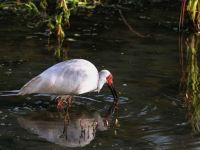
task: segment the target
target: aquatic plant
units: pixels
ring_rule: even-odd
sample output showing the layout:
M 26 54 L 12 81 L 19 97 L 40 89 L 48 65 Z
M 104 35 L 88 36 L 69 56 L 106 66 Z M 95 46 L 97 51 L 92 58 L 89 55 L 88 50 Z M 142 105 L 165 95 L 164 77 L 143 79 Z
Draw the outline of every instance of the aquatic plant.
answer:
M 83 9 L 87 10 L 95 8 L 97 5 L 101 4 L 101 0 L 56 0 L 52 1 L 48 0 L 38 0 L 40 1 L 32 0 L 15 0 L 17 1 L 9 0 L 2 0 L 4 1 L 0 3 L 0 11 L 2 12 L 7 11 L 11 11 L 16 14 L 24 14 L 20 16 L 22 17 L 22 19 L 28 14 L 29 18 L 32 14 L 32 17 L 36 15 L 42 19 L 37 19 L 37 25 L 41 25 L 46 24 L 46 25 L 48 29 L 49 35 L 54 35 L 57 39 L 60 44 L 64 38 L 66 33 L 65 29 L 69 27 L 70 23 L 69 19 L 70 19 L 71 14 L 77 13 L 78 8 L 79 9 Z
M 190 122 L 195 133 L 200 133 L 200 87 L 199 89 L 200 81 L 200 77 L 198 59 L 198 49 L 200 45 L 200 40 L 198 36 L 194 34 L 192 34 L 187 38 L 186 47 L 186 54 L 185 71 L 181 74 L 185 77 L 182 77 L 186 80 L 182 80 L 182 89 L 184 94 L 183 94 L 185 102 L 185 107 L 187 108 L 188 116 Z
M 182 28 L 183 29 L 184 24 L 185 20 L 187 19 L 187 24 L 186 24 L 187 26 L 185 27 L 189 28 L 189 30 L 195 33 L 199 33 L 200 31 L 200 1 L 198 0 L 182 0 L 180 16 L 179 23 L 179 32 Z M 186 19 L 184 18 L 186 17 Z

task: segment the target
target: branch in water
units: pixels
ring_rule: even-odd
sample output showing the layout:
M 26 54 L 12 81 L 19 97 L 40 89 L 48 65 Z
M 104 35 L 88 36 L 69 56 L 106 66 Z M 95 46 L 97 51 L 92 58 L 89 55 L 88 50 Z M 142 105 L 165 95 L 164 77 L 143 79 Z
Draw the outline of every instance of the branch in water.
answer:
M 144 35 L 134 30 L 130 24 L 128 22 L 124 16 L 121 10 L 119 9 L 117 9 L 121 18 L 126 26 L 127 26 L 130 31 L 136 35 L 141 38 L 150 37 L 148 35 Z

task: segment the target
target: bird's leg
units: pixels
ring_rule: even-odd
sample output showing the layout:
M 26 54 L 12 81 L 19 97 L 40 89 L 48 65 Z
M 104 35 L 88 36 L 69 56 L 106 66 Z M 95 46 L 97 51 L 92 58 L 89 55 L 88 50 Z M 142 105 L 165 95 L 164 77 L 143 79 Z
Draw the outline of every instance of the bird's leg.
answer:
M 58 110 L 63 110 L 64 112 L 64 123 L 63 134 L 59 137 L 63 137 L 66 132 L 66 139 L 67 137 L 67 126 L 68 126 L 70 121 L 69 110 L 71 108 L 72 102 L 72 96 L 68 95 L 64 95 L 66 96 L 61 96 L 59 97 L 57 106 Z
M 73 100 L 72 96 L 68 95 L 67 94 L 66 100 L 65 100 L 67 104 L 67 107 L 70 108 L 71 108 L 72 104 L 72 100 Z
M 72 103 L 72 96 L 68 95 L 63 95 L 65 96 L 59 96 L 56 98 L 57 104 L 57 109 L 60 110 L 64 110 L 65 107 L 70 108 Z
M 63 110 L 64 108 L 64 103 L 62 97 L 63 96 L 58 96 L 57 98 L 56 96 L 57 108 L 59 110 Z
M 67 138 L 67 133 L 66 130 L 67 132 L 67 127 L 69 124 L 70 119 L 69 114 L 69 108 L 66 108 L 65 111 L 64 118 L 64 122 L 63 135 L 66 133 L 66 140 Z

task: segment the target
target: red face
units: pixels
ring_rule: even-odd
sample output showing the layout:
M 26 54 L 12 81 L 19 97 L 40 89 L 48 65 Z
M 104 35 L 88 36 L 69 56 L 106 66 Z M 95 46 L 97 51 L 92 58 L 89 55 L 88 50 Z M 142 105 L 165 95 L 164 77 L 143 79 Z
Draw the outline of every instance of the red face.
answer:
M 111 73 L 110 75 L 106 77 L 106 80 L 108 85 L 112 85 L 113 83 L 113 77 Z

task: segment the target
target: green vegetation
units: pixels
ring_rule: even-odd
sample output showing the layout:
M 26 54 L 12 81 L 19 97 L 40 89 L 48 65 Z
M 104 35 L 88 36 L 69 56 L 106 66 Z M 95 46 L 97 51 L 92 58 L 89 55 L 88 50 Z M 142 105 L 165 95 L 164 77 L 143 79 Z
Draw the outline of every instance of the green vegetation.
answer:
M 193 31 L 198 32 L 199 32 L 200 28 L 199 29 L 200 21 L 200 1 L 198 0 L 189 0 L 187 6 L 187 10 L 189 17 L 189 22 L 191 25 Z
M 195 133 L 200 133 L 200 87 L 199 89 L 200 81 L 200 77 L 198 59 L 198 51 L 200 44 L 199 34 L 200 32 L 200 0 L 182 0 L 182 4 L 181 9 L 179 24 L 179 32 L 183 29 L 188 29 L 191 34 L 186 38 L 186 53 L 185 64 L 183 60 L 184 53 L 181 49 L 181 53 L 182 59 L 181 57 L 182 73 L 182 81 L 181 85 L 183 92 L 183 96 L 185 101 L 185 105 L 187 109 L 188 115 L 189 120 Z
M 95 8 L 97 5 L 101 4 L 100 0 L 53 0 L 55 1 L 47 0 L 15 0 L 17 1 L 11 0 L 2 0 L 4 1 L 0 3 L 0 12 L 6 16 L 6 12 L 13 13 L 11 14 L 15 16 L 20 20 L 25 20 L 24 22 L 28 24 L 29 27 L 35 28 L 39 27 L 43 27 L 45 31 L 47 31 L 48 35 L 52 37 L 56 37 L 57 41 L 57 45 L 55 49 L 55 55 L 58 57 L 62 56 L 61 55 L 61 49 L 64 38 L 66 34 L 66 29 L 68 29 L 70 25 L 70 17 L 71 15 L 75 15 L 82 12 L 86 13 L 86 12 L 91 10 Z
M 186 16 L 187 21 L 186 28 L 190 28 L 188 29 L 194 33 L 199 33 L 200 31 L 200 1 L 198 0 L 182 0 L 181 12 L 180 15 L 179 25 L 179 29 L 180 31 L 183 27 L 185 18 Z M 186 10 L 186 15 L 185 13 Z
M 183 70 L 182 75 L 182 82 L 183 94 L 185 102 L 185 105 L 187 109 L 188 115 L 189 120 L 195 133 L 199 133 L 200 131 L 200 87 L 199 89 L 200 81 L 200 76 L 198 64 L 198 49 L 200 42 L 200 40 L 198 36 L 194 34 L 192 34 L 187 38 L 186 47 L 186 55 L 185 70 Z

